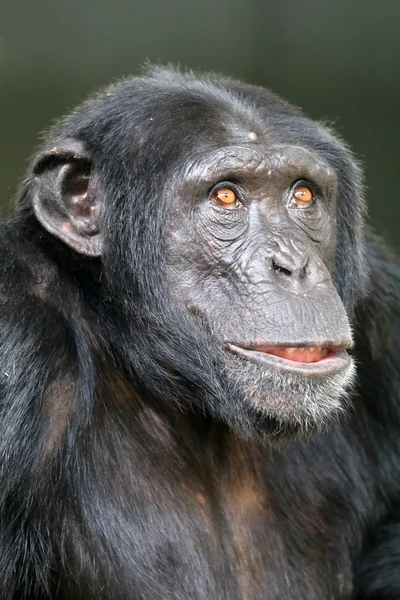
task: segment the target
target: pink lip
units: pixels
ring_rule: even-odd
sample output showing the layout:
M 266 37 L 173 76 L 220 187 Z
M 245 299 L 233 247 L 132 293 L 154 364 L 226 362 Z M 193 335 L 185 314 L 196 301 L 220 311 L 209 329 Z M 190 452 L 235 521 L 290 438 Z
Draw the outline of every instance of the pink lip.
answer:
M 283 359 L 290 360 L 294 362 L 307 363 L 314 363 L 324 359 L 329 358 L 343 351 L 343 348 L 339 347 L 309 346 L 299 347 L 300 346 L 287 347 L 260 345 L 255 345 L 247 349 L 279 357 Z
M 305 346 L 278 346 L 262 343 L 243 345 L 228 343 L 225 348 L 234 354 L 244 357 L 252 361 L 265 364 L 272 368 L 298 372 L 304 374 L 330 374 L 344 369 L 348 367 L 352 360 L 345 350 L 350 344 L 338 344 L 326 346 L 309 345 Z

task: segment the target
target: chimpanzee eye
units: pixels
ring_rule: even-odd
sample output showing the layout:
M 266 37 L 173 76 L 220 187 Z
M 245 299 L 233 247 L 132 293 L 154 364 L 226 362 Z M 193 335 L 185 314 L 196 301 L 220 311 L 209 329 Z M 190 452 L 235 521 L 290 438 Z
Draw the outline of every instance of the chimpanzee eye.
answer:
M 302 181 L 292 187 L 291 194 L 288 206 L 289 208 L 293 208 L 304 209 L 308 208 L 313 205 L 314 200 L 314 196 L 312 190 L 306 185 Z
M 216 190 L 212 193 L 210 198 L 211 202 L 217 206 L 222 207 L 228 209 L 234 209 L 242 207 L 243 205 L 240 201 L 237 194 L 233 189 L 227 187 L 223 187 Z

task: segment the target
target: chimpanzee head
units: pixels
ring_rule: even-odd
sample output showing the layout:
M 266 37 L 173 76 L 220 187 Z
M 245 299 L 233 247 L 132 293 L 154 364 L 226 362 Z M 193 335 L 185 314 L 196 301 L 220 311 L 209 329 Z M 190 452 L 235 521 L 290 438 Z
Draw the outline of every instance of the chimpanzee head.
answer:
M 43 150 L 35 157 L 21 201 L 21 211 L 31 211 L 57 247 L 63 270 L 74 264 L 74 281 L 78 282 L 86 311 L 95 314 L 107 349 L 143 394 L 162 405 L 179 404 L 182 409 L 220 419 L 243 434 L 264 439 L 310 431 L 342 411 L 355 368 L 347 351 L 353 345 L 350 323 L 356 301 L 364 288 L 363 211 L 359 171 L 348 149 L 330 131 L 266 90 L 213 76 L 200 77 L 157 68 L 143 77 L 121 81 L 87 103 L 53 129 Z M 87 272 L 98 281 L 97 301 L 87 300 Z

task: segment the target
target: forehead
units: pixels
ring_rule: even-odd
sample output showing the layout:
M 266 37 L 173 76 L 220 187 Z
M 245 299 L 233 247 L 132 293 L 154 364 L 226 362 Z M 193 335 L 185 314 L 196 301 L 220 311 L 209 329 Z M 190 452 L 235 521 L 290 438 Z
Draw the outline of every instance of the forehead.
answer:
M 321 129 L 317 124 L 277 97 L 264 90 L 255 94 L 250 86 L 244 86 L 240 94 L 225 87 L 208 86 L 200 89 L 176 89 L 164 100 L 161 94 L 159 101 L 159 110 L 153 111 L 158 114 L 157 125 L 153 119 L 155 133 L 162 136 L 166 142 L 179 140 L 179 147 L 186 152 L 196 153 L 211 149 L 233 146 L 250 146 L 265 149 L 278 144 L 287 145 L 296 145 L 313 150 L 321 136 Z
M 169 97 L 169 101 L 164 103 L 159 117 L 162 125 L 161 134 L 170 159 L 174 156 L 193 174 L 206 176 L 210 167 L 213 171 L 220 165 L 223 170 L 231 164 L 240 171 L 241 165 L 248 170 L 250 166 L 257 170 L 260 163 L 268 164 L 268 158 L 273 158 L 275 163 L 285 160 L 291 163 L 312 164 L 327 169 L 330 162 L 329 151 L 325 152 L 324 147 L 329 148 L 330 140 L 319 125 L 274 96 L 271 102 L 267 91 L 265 98 L 261 93 L 253 97 L 251 90 L 239 97 L 226 89 L 215 89 L 211 87 L 204 91 L 179 90 Z M 160 135 L 160 130 L 155 126 L 156 135 Z
M 207 146 L 214 145 L 219 146 L 234 145 L 256 140 L 266 132 L 265 124 L 255 109 L 243 102 L 233 97 L 224 90 L 215 90 L 211 88 L 204 93 L 177 90 L 174 95 L 170 95 L 167 102 L 161 102 L 159 117 L 167 126 L 167 131 L 173 136 L 180 135 L 181 142 L 192 141 L 196 147 L 202 144 Z

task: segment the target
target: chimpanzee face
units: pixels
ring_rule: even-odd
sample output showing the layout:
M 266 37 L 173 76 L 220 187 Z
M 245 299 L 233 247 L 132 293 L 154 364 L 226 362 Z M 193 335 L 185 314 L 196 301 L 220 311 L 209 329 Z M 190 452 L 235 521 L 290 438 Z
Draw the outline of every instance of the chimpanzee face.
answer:
M 233 381 L 245 404 L 274 421 L 302 428 L 319 423 L 343 407 L 343 398 L 353 375 L 353 361 L 345 350 L 351 346 L 351 331 L 344 307 L 332 283 L 331 274 L 335 256 L 336 230 L 337 177 L 332 167 L 306 148 L 279 143 L 279 137 L 274 142 L 257 139 L 242 146 L 230 145 L 208 152 L 188 165 L 186 180 L 171 202 L 171 218 L 168 231 L 168 260 L 172 290 L 178 303 L 184 304 L 199 327 L 206 325 L 212 333 L 215 345 L 214 351 L 220 354 L 226 376 Z

